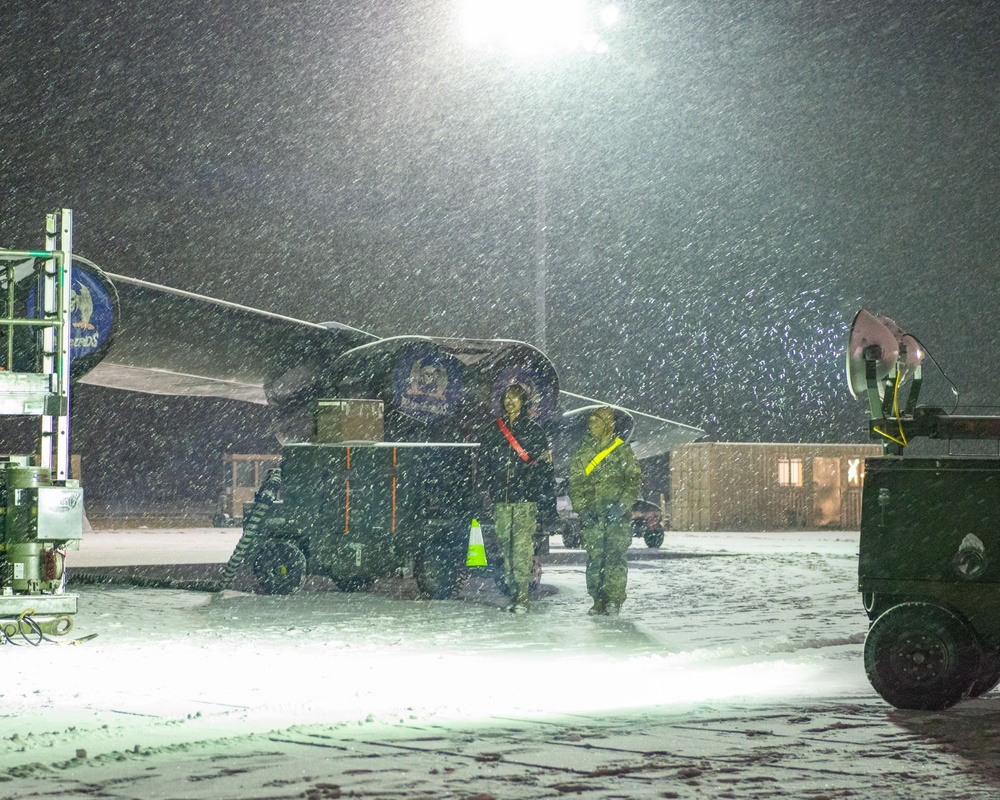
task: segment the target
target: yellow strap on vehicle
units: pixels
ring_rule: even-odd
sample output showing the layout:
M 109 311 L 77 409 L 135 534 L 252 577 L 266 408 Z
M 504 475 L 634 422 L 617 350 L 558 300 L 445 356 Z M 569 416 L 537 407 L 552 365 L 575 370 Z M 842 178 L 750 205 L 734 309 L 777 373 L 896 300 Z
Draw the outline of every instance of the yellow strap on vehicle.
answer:
M 585 468 L 585 474 L 589 476 L 592 471 L 612 452 L 618 447 L 622 445 L 623 441 L 619 438 L 616 438 L 614 442 L 607 448 L 596 455 L 588 464 Z

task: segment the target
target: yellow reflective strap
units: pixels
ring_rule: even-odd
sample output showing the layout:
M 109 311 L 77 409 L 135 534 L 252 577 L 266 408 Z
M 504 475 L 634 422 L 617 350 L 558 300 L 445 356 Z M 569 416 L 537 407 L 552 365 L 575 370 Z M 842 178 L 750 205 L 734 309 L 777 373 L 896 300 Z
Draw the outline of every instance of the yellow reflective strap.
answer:
M 594 469 L 613 451 L 618 447 L 624 443 L 620 438 L 616 438 L 614 442 L 607 448 L 596 455 L 588 464 L 585 468 L 585 474 L 589 476 Z

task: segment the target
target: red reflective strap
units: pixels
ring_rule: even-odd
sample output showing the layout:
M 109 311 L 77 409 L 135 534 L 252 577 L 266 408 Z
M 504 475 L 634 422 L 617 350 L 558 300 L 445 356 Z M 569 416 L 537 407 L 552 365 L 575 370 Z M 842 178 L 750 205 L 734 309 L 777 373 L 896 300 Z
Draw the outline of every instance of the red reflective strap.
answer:
M 532 460 L 527 452 L 517 440 L 501 418 L 498 418 L 497 423 L 506 439 L 521 459 L 527 463 L 534 464 L 534 460 Z
M 345 481 L 345 533 L 349 533 L 350 509 L 350 484 L 349 471 L 351 467 L 350 461 L 351 451 L 351 447 L 346 447 L 346 466 L 348 478 Z
M 397 447 L 392 448 L 392 460 L 393 472 L 391 480 L 391 533 L 395 533 L 397 512 L 397 476 L 395 470 L 397 463 Z

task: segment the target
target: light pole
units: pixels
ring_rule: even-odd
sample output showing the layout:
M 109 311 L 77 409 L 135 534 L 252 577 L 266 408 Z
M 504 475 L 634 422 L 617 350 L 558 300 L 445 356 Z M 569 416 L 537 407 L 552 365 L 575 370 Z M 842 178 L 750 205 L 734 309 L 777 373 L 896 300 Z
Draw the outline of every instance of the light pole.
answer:
M 539 125 L 539 135 L 536 183 L 535 265 L 536 274 L 535 289 L 535 327 L 537 340 L 536 345 L 543 353 L 547 351 L 547 310 L 546 306 L 547 284 L 547 191 L 546 150 L 545 143 L 542 139 L 542 126 Z
M 618 6 L 611 4 L 598 5 L 588 0 L 460 0 L 463 37 L 468 46 L 483 52 L 498 54 L 516 66 L 542 72 L 554 60 L 574 54 L 605 54 L 609 47 L 602 36 L 603 31 L 618 24 L 620 16 Z M 535 269 L 535 345 L 544 352 L 547 347 L 547 287 L 548 191 L 547 150 L 543 125 L 540 120 L 537 126 L 536 214 L 534 251 Z

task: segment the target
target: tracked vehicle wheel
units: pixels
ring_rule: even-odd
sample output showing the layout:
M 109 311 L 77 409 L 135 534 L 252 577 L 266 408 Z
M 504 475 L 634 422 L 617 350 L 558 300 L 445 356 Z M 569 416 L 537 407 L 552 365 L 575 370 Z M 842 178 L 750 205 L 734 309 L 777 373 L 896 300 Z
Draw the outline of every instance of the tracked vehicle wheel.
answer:
M 301 590 L 307 576 L 307 563 L 303 552 L 293 542 L 271 539 L 261 543 L 256 552 L 253 563 L 253 571 L 261 586 L 262 591 L 267 594 L 289 595 Z
M 959 617 L 943 608 L 929 603 L 905 603 L 891 608 L 876 619 L 870 629 L 865 642 L 864 659 L 867 675 L 873 687 L 889 704 L 902 709 L 941 710 L 951 706 L 968 696 L 979 673 L 981 660 L 980 648 L 974 635 Z
M 434 548 L 425 548 L 414 557 L 414 577 L 419 588 L 426 597 L 437 600 L 449 599 L 453 597 L 457 588 L 459 573 L 459 566 L 458 561 L 454 554 Z
M 647 530 L 643 535 L 644 542 L 649 549 L 656 549 L 662 546 L 665 536 L 664 531 L 660 529 L 656 529 L 654 530 Z
M 978 674 L 969 693 L 970 698 L 978 697 L 990 691 L 1000 683 L 1000 651 L 995 646 L 984 650 L 982 657 Z

